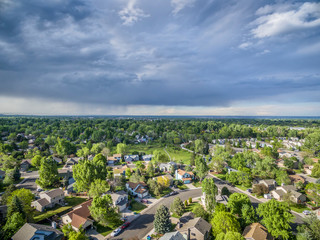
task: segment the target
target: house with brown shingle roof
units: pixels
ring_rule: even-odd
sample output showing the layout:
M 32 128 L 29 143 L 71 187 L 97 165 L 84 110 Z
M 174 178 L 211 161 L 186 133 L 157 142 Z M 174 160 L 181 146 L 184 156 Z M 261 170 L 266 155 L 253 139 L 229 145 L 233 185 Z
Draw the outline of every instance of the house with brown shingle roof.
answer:
M 252 223 L 252 224 L 246 227 L 242 235 L 247 240 L 273 240 L 273 238 L 266 228 L 259 223 Z
M 91 214 L 90 213 L 89 206 L 91 206 L 92 200 L 93 199 L 91 199 L 75 207 L 73 210 L 66 214 L 61 217 L 63 224 L 70 224 L 74 230 L 79 231 L 81 225 L 84 230 L 94 227 L 93 226 L 93 220 L 89 218 Z
M 187 172 L 181 169 L 177 169 L 175 172 L 175 177 L 177 180 L 181 180 L 182 182 L 186 184 L 191 183 L 194 178 L 194 174 L 191 172 Z
M 147 188 L 147 184 L 146 184 L 142 182 L 137 183 L 131 182 L 127 182 L 126 185 L 127 190 L 134 196 L 136 196 L 140 198 L 146 197 L 149 193 Z

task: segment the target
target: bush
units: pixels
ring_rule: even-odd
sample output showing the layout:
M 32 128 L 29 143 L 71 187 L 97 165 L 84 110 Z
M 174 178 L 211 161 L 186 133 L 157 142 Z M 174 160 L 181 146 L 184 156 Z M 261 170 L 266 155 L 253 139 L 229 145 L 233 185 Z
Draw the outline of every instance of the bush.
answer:
M 189 204 L 193 203 L 192 202 L 192 198 L 190 196 L 189 200 Z
M 265 185 L 261 184 L 257 184 L 253 186 L 253 193 L 254 193 L 258 196 L 262 196 L 264 194 L 268 193 L 269 191 L 267 187 Z
M 186 199 L 184 203 L 185 205 L 186 208 L 188 205 L 188 201 Z

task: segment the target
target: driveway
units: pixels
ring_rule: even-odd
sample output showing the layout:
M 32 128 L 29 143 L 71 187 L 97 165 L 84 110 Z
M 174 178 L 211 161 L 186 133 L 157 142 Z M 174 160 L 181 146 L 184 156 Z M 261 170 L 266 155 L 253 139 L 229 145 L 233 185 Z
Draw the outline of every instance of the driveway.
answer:
M 91 237 L 92 239 L 99 240 L 104 240 L 105 238 L 104 236 L 99 233 L 94 229 L 91 229 L 87 231 L 86 234 L 86 235 Z

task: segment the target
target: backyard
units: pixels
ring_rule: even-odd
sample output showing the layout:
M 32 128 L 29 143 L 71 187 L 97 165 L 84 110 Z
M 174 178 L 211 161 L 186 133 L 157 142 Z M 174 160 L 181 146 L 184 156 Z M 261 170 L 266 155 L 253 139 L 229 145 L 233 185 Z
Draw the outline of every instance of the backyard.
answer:
M 40 212 L 36 211 L 35 213 L 34 220 L 36 222 L 38 222 L 55 215 L 63 212 L 69 209 L 86 201 L 87 200 L 86 198 L 74 197 L 65 197 L 65 202 L 69 204 L 65 206 L 57 206 L 44 212 Z

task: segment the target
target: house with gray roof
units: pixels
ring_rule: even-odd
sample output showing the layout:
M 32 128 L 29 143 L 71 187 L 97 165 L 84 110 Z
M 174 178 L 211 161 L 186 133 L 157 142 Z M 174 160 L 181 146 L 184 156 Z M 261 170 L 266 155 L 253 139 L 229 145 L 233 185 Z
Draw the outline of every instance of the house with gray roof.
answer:
M 210 239 L 210 234 L 212 226 L 206 221 L 202 218 L 201 217 L 195 218 L 193 213 L 185 213 L 180 219 L 176 227 L 176 230 L 182 234 L 186 239 L 193 240 L 206 240 Z
M 174 231 L 176 232 L 170 232 L 163 235 L 159 240 L 186 240 L 186 238 L 178 231 Z
M 45 209 L 54 207 L 57 204 L 63 204 L 64 202 L 64 192 L 63 190 L 59 188 L 60 189 L 55 189 L 48 191 L 47 191 L 40 193 L 40 199 L 37 200 L 32 202 L 31 205 L 33 207 L 37 210 L 41 212 L 43 212 Z
M 296 191 L 296 187 L 292 185 L 283 185 L 285 186 L 280 186 L 278 187 L 273 191 L 271 193 L 274 198 L 278 200 L 283 200 L 285 195 L 289 195 L 288 196 L 292 202 L 297 203 L 304 203 L 306 200 L 306 196 L 303 194 Z
M 40 224 L 26 223 L 25 223 L 12 238 L 12 240 L 59 240 L 63 239 L 64 236 L 62 232 L 50 226 Z
M 259 184 L 265 185 L 268 189 L 270 191 L 274 190 L 275 189 L 277 184 L 275 180 L 273 179 L 263 179 L 265 180 L 261 180 L 260 179 Z
M 127 208 L 128 204 L 128 193 L 122 190 L 123 191 L 120 191 L 110 194 L 113 201 L 114 206 L 116 206 L 120 212 L 124 211 Z

